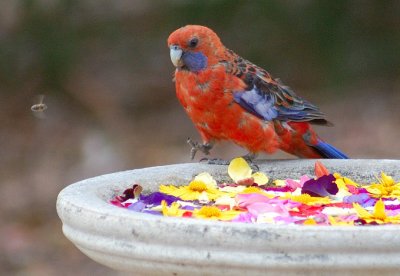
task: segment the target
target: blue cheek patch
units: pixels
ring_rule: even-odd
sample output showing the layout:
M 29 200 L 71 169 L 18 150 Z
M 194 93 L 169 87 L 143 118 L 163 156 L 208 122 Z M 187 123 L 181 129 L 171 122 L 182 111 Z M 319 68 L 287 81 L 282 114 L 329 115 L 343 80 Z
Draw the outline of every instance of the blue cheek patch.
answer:
M 183 56 L 182 58 L 186 66 L 190 71 L 194 71 L 195 72 L 200 71 L 206 68 L 207 66 L 207 58 L 203 53 L 199 52 L 186 52 Z

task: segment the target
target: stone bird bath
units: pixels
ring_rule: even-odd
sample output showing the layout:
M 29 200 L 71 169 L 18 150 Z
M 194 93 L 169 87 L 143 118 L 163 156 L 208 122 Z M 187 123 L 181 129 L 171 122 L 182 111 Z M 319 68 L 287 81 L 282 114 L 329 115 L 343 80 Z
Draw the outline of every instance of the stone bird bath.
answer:
M 207 221 L 195 219 L 162 217 L 149 214 L 138 213 L 111 205 L 108 201 L 136 182 L 143 186 L 145 192 L 156 191 L 160 184 L 187 184 L 196 174 L 206 171 L 210 173 L 218 180 L 227 179 L 227 167 L 212 165 L 191 163 L 138 169 L 99 176 L 72 184 L 60 192 L 57 201 L 57 211 L 63 223 L 63 232 L 82 252 L 94 260 L 106 266 L 119 270 L 130 272 L 134 275 L 266 275 L 270 274 L 289 275 L 363 275 L 399 274 L 400 266 L 400 225 L 347 227 L 343 226 L 308 226 L 300 225 L 288 226 Z M 340 173 L 357 181 L 368 182 L 383 171 L 398 181 L 400 177 L 400 160 L 321 160 L 330 171 Z M 315 160 L 283 160 L 281 161 L 262 161 L 258 162 L 261 171 L 273 179 L 295 177 L 305 174 L 313 175 L 313 167 Z

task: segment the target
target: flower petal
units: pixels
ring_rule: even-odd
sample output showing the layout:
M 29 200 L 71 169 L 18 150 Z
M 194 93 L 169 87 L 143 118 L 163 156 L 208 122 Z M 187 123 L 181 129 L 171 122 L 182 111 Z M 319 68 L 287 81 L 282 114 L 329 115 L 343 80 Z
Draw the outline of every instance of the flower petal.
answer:
M 374 217 L 383 220 L 385 220 L 386 216 L 387 217 L 385 213 L 385 206 L 382 200 L 383 199 L 381 199 L 377 201 L 374 207 L 374 211 L 373 213 Z
M 199 174 L 193 179 L 197 181 L 202 181 L 204 183 L 210 188 L 215 188 L 217 187 L 217 183 L 215 179 L 207 172 L 204 172 Z
M 210 200 L 206 192 L 204 191 L 199 195 L 198 200 L 201 204 L 207 204 L 211 201 Z
M 215 205 L 226 205 L 230 207 L 230 211 L 236 204 L 236 200 L 233 198 L 225 195 L 220 197 L 215 200 Z
M 387 175 L 383 172 L 381 172 L 381 180 L 382 184 L 389 186 L 391 186 L 395 184 L 395 183 L 392 177 Z
M 243 179 L 250 178 L 252 173 L 252 170 L 244 158 L 238 157 L 240 158 L 236 158 L 231 161 L 228 167 L 228 173 L 231 178 L 236 182 L 241 180 Z
M 252 178 L 255 180 L 253 181 L 259 185 L 264 185 L 268 183 L 269 179 L 264 173 L 260 172 L 257 172 L 252 174 Z
M 146 206 L 146 204 L 145 203 L 141 201 L 138 201 L 128 206 L 128 209 L 131 210 L 138 212 L 142 212 L 142 211 Z
M 360 219 L 368 219 L 372 217 L 372 215 L 358 204 L 359 203 L 353 203 L 353 207 L 357 213 Z
M 171 203 L 169 207 L 168 206 L 165 200 L 164 199 L 161 203 L 162 209 L 162 213 L 164 216 L 173 217 L 181 217 L 184 212 L 186 212 L 186 210 L 183 210 L 179 208 L 180 206 L 180 204 L 176 202 Z
M 312 196 L 321 197 L 329 196 L 330 195 L 334 195 L 338 192 L 338 188 L 336 183 L 335 182 L 335 177 L 331 174 L 327 175 L 325 175 L 316 179 L 317 180 L 311 179 L 304 183 L 304 184 L 301 191 L 304 195 L 304 193 L 308 194 Z
M 375 199 L 371 198 L 369 194 L 367 193 L 360 193 L 354 195 L 346 196 L 343 198 L 343 202 L 346 203 L 357 203 L 364 207 L 370 207 L 375 205 Z
M 328 169 L 319 161 L 316 161 L 315 164 L 315 174 L 317 178 L 318 176 L 318 178 L 325 175 L 329 175 L 330 173 Z
M 142 193 L 140 196 L 140 201 L 141 201 L 147 205 L 160 205 L 164 199 L 169 206 L 172 202 L 179 200 L 179 198 L 174 196 L 170 195 L 160 192 L 155 192 L 148 195 L 144 195 Z M 166 186 L 164 187 L 169 187 L 167 186 Z
M 234 222 L 239 222 L 250 223 L 254 223 L 256 221 L 256 217 L 252 214 L 247 212 L 246 213 L 242 213 L 237 216 L 237 217 L 231 220 Z

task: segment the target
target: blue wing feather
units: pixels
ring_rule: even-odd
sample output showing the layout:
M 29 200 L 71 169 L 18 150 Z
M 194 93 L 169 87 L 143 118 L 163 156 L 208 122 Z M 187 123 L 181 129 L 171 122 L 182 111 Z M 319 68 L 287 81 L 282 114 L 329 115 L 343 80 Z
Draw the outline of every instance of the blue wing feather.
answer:
M 326 158 L 339 159 L 348 159 L 348 157 L 343 153 L 342 152 L 331 145 L 321 140 L 320 139 L 316 145 L 312 145 L 322 156 Z
M 234 93 L 234 100 L 246 110 L 262 119 L 269 121 L 276 119 L 282 121 L 311 121 L 315 119 L 321 119 L 324 117 L 318 108 L 306 101 L 298 102 L 295 104 L 285 106 L 278 104 L 277 98 L 275 94 L 269 92 L 263 91 L 255 85 L 249 90 Z
M 278 113 L 274 106 L 274 101 L 271 96 L 267 95 L 260 94 L 255 87 L 251 91 L 239 92 L 234 93 L 234 100 L 240 105 L 248 111 L 253 114 L 265 120 L 270 121 L 278 117 Z
M 219 62 L 226 67 L 226 72 L 234 75 L 242 79 L 247 86 L 246 90 L 242 91 L 236 91 L 234 94 L 234 101 L 244 108 L 247 111 L 262 119 L 270 121 L 273 120 L 285 121 L 308 122 L 323 125 L 332 125 L 325 119 L 325 115 L 316 106 L 296 95 L 289 87 L 285 85 L 278 79 L 273 79 L 268 72 L 235 54 L 233 51 L 227 50 L 227 53 L 231 55 L 232 62 L 223 59 Z

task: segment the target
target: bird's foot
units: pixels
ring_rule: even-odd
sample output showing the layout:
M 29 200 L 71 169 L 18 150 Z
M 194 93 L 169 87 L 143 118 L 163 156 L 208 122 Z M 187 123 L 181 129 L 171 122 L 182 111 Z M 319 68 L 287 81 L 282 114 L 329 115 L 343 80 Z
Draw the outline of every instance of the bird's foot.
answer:
M 254 162 L 257 156 L 257 154 L 256 153 L 252 153 L 250 152 L 245 155 L 241 157 L 246 160 L 249 164 L 249 165 L 254 172 L 258 172 L 259 170 L 259 169 L 258 165 Z
M 258 154 L 256 153 L 248 152 L 250 153 L 248 153 L 245 155 L 241 157 L 247 161 L 247 162 L 251 163 L 256 159 Z
M 213 145 L 212 143 L 207 143 L 201 144 L 195 141 L 193 141 L 190 137 L 189 139 L 188 137 L 187 142 L 191 147 L 190 156 L 191 160 L 193 160 L 198 150 L 199 151 L 203 152 L 206 155 L 210 154 L 210 150 L 212 149 Z
M 226 160 L 218 158 L 203 158 L 199 161 L 202 162 L 204 162 L 208 164 L 215 165 L 229 165 L 230 162 Z

